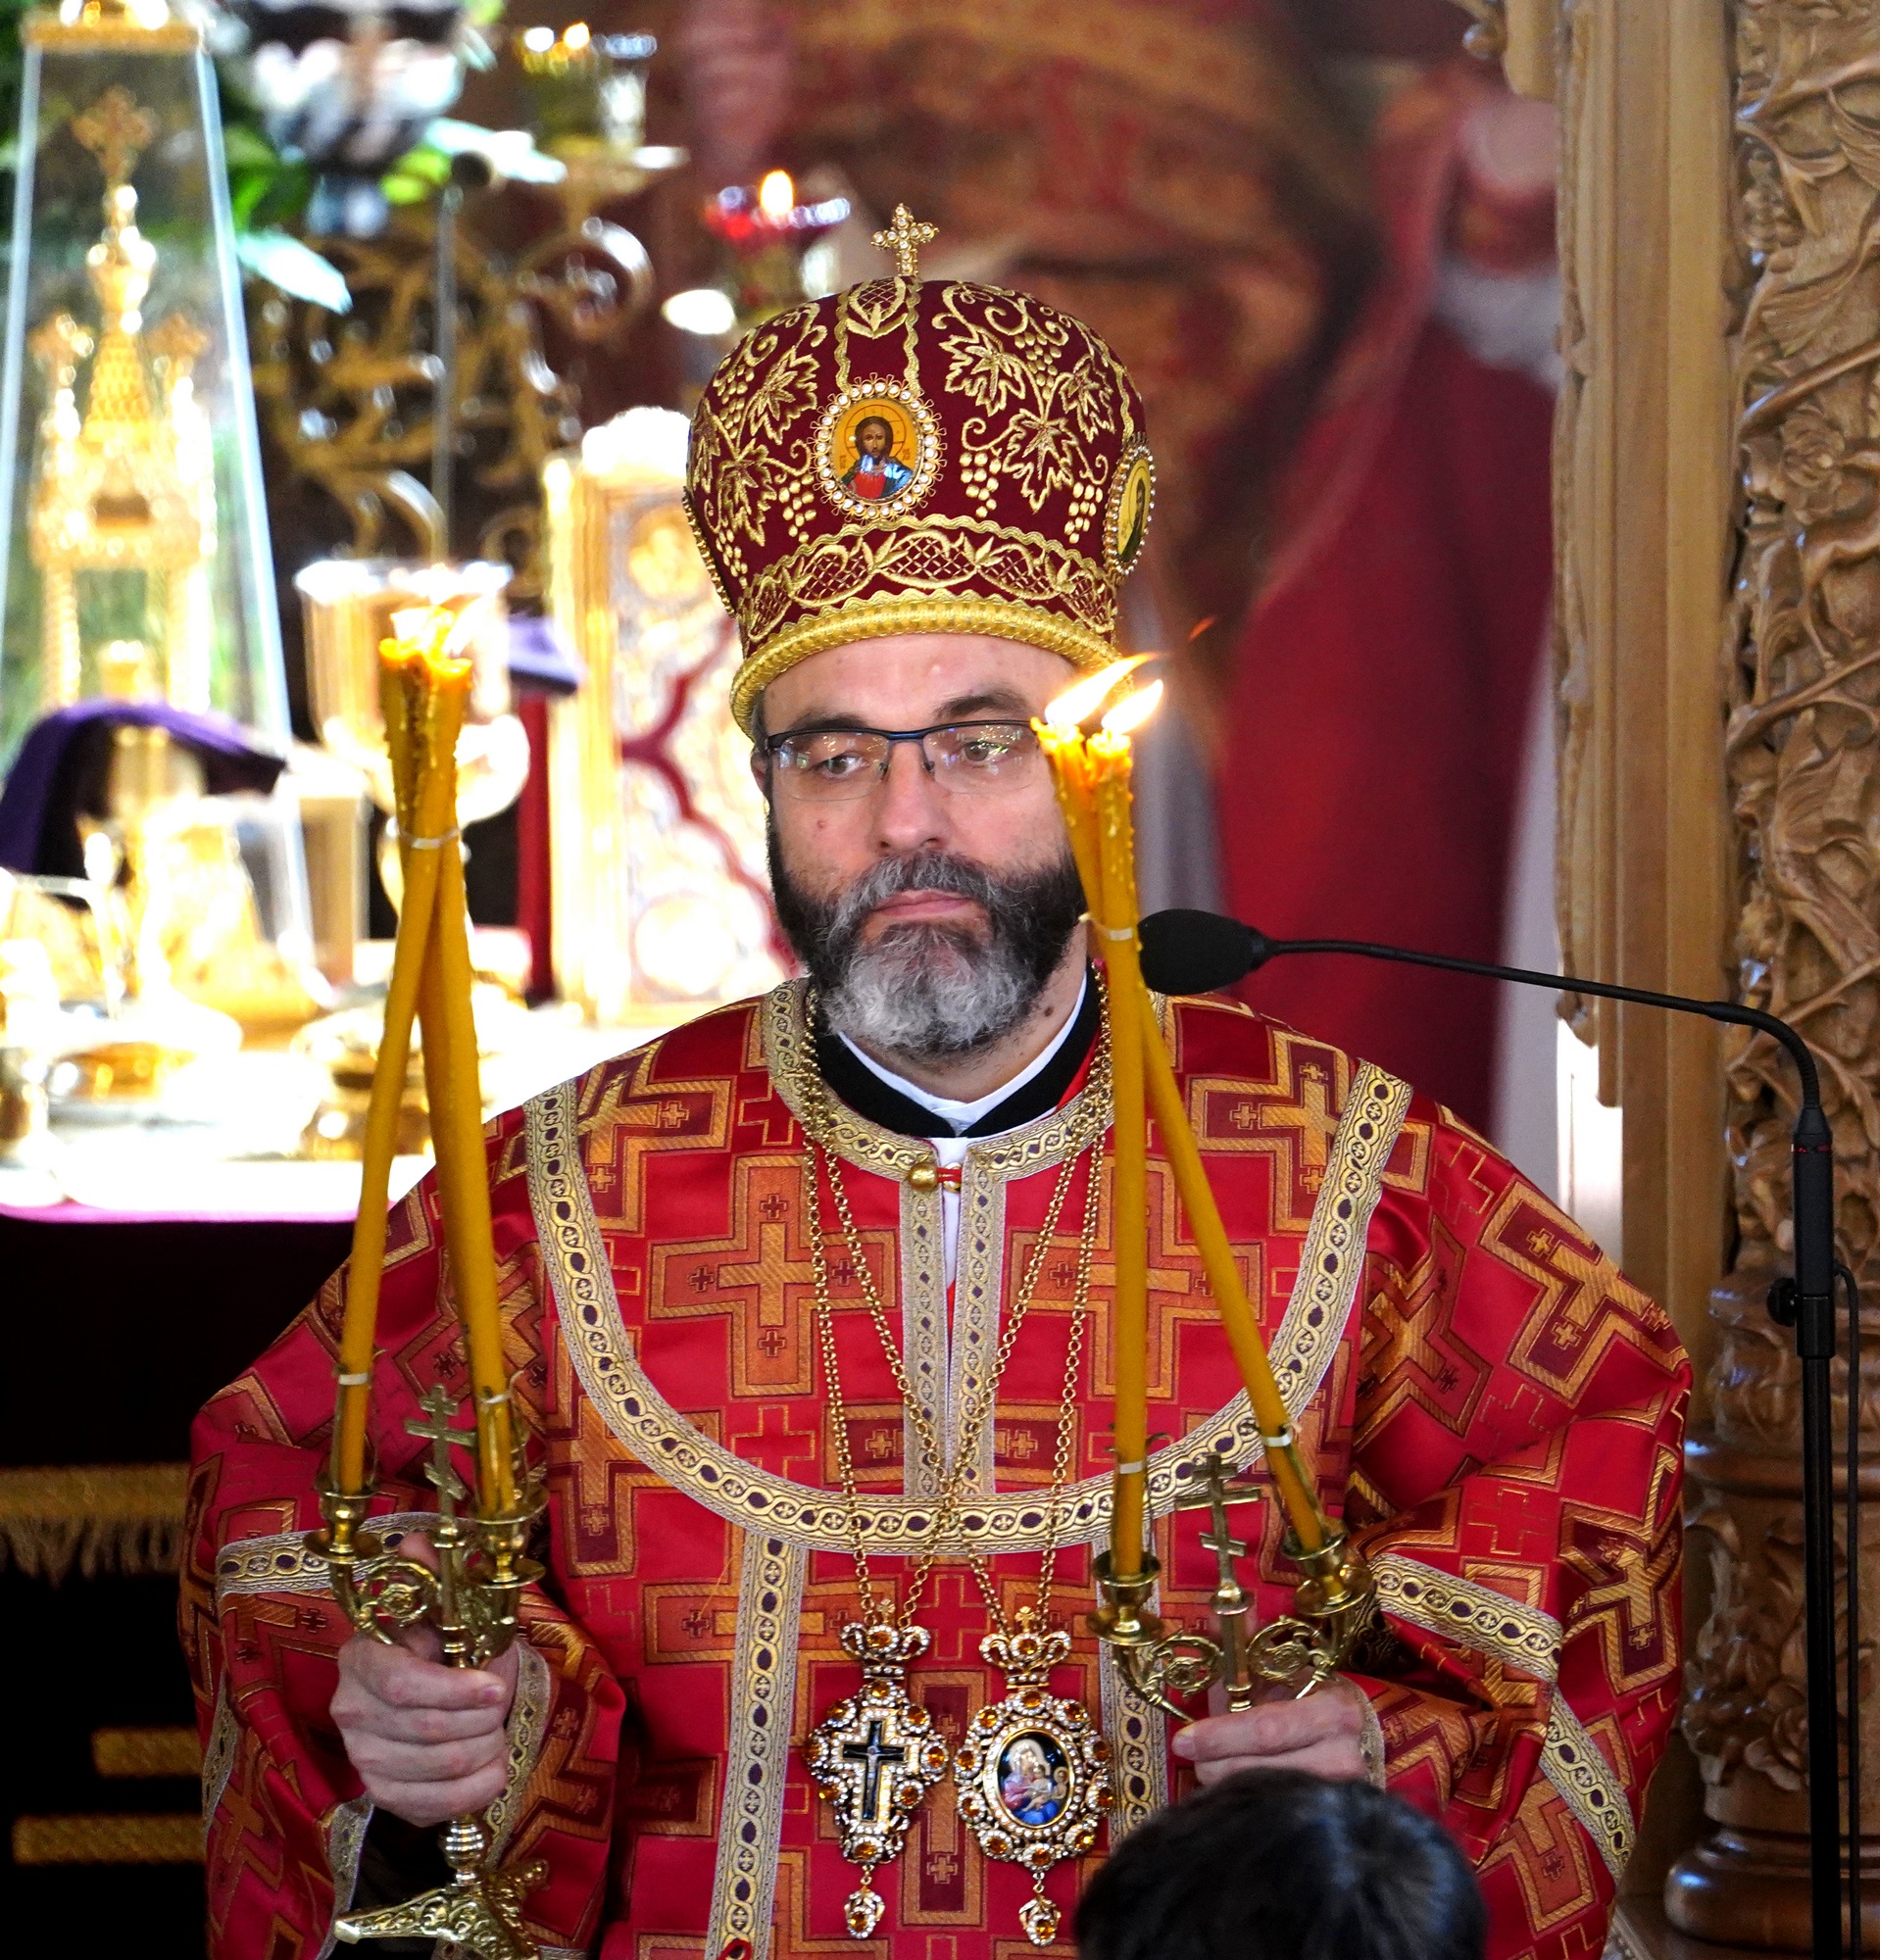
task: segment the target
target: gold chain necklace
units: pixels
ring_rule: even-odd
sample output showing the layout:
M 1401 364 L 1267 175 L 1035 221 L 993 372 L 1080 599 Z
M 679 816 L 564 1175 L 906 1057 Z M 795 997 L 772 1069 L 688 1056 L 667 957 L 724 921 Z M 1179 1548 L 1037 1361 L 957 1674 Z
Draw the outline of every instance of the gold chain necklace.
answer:
M 875 1868 L 899 1855 L 915 1811 L 948 1766 L 948 1749 L 908 1690 L 908 1670 L 930 1642 L 915 1619 L 926 1581 L 955 1521 L 979 1443 L 1054 1241 L 1079 1152 L 1065 1160 L 992 1364 L 966 1408 L 950 1469 L 931 1419 L 916 1397 L 866 1256 L 834 1153 L 825 1153 L 828 1182 L 851 1260 L 883 1354 L 923 1455 L 940 1487 L 931 1527 L 896 1612 L 882 1609 L 870 1574 L 841 1385 L 820 1210 L 817 1143 L 806 1124 L 805 1171 L 812 1211 L 810 1237 L 822 1359 L 835 1429 L 836 1453 L 864 1618 L 841 1629 L 840 1643 L 863 1668 L 863 1691 L 829 1710 L 809 1740 L 809 1769 L 835 1811 L 844 1855 L 863 1867 L 863 1884 L 845 1902 L 845 1923 L 853 1937 L 868 1937 L 885 1907 L 871 1886 Z M 1064 1490 L 1074 1445 L 1076 1398 L 1098 1213 L 1095 1160 L 1087 1186 L 1037 1601 L 1009 1622 L 983 1553 L 965 1553 L 996 1627 L 980 1643 L 981 1656 L 1008 1674 L 1007 1698 L 978 1711 L 953 1763 L 961 1813 L 987 1855 L 1020 1864 L 1032 1876 L 1034 1892 L 1018 1915 L 1032 1944 L 1050 1945 L 1062 1914 L 1042 1889 L 1052 1867 L 1088 1849 L 1113 1799 L 1106 1743 L 1083 1707 L 1049 1694 L 1048 1674 L 1069 1654 L 1069 1634 L 1047 1626 Z M 1107 1020 L 1087 1092 L 1106 1103 L 1110 1090 Z M 813 1093 L 825 1135 L 831 1114 L 819 1080 Z

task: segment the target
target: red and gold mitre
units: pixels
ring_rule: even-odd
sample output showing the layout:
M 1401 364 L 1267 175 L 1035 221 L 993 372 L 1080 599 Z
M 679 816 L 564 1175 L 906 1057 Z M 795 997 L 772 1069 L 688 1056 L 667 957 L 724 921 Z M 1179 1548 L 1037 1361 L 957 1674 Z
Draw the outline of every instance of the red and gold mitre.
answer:
M 909 633 L 975 633 L 1036 645 L 1088 668 L 1113 660 L 1119 588 L 1143 548 L 1155 481 L 1139 395 L 1109 347 L 1081 322 L 1027 295 L 965 281 L 919 279 L 916 249 L 934 234 L 901 209 L 876 243 L 896 252 L 897 272 L 780 315 L 753 331 L 719 364 L 694 415 L 685 502 L 703 554 L 741 633 L 745 655 L 731 690 L 734 716 L 749 730 L 757 698 L 775 677 L 814 653 L 853 641 Z

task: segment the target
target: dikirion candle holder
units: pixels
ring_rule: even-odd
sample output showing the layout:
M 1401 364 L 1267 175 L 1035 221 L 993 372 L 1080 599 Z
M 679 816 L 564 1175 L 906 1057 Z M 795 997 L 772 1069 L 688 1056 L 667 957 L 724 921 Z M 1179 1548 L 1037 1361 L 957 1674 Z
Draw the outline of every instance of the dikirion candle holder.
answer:
M 461 655 L 474 616 L 433 610 L 399 614 L 381 653 L 381 707 L 403 856 L 404 896 L 370 1106 L 338 1361 L 334 1442 L 320 1496 L 323 1527 L 305 1541 L 309 1554 L 325 1562 L 334 1594 L 357 1630 L 390 1644 L 402 1628 L 427 1622 L 439 1631 L 446 1665 L 484 1668 L 515 1641 L 521 1590 L 542 1573 L 525 1548 L 545 1499 L 516 1437 L 504 1355 L 486 1168 L 457 807 L 456 747 L 472 682 L 472 662 Z M 415 1019 L 420 1020 L 443 1230 L 468 1354 L 474 1426 L 452 1428 L 460 1398 L 439 1384 L 428 1390 L 407 1431 L 431 1445 L 424 1474 L 437 1493 L 433 1565 L 386 1546 L 368 1524 L 375 1491 L 368 1447 L 377 1310 L 385 1254 L 389 1180 Z M 489 1830 L 480 1816 L 459 1816 L 440 1838 L 452 1881 L 408 1902 L 336 1921 L 341 1940 L 416 1936 L 444 1938 L 477 1960 L 535 1960 L 537 1949 L 520 1919 L 520 1899 L 547 1875 L 545 1866 L 491 1867 Z M 474 1456 L 474 1485 L 466 1486 L 452 1463 L 459 1446 Z
M 1090 1619 L 1136 1697 L 1187 1721 L 1180 1698 L 1222 1685 L 1231 1706 L 1243 1706 L 1279 1688 L 1302 1695 L 1324 1684 L 1343 1665 L 1374 1610 L 1375 1587 L 1365 1562 L 1324 1511 L 1299 1449 L 1194 1137 L 1152 999 L 1141 977 L 1134 863 L 1131 735 L 1159 706 L 1163 684 L 1155 682 L 1104 710 L 1099 728 L 1084 729 L 1144 658 L 1133 657 L 1094 673 L 1052 703 L 1034 726 L 1051 766 L 1107 985 L 1113 1057 L 1114 1164 L 1115 1465 L 1110 1544 L 1094 1563 L 1103 1602 Z M 1169 1626 L 1151 1608 L 1160 1569 L 1148 1539 L 1146 1122 L 1151 1109 L 1257 1421 L 1271 1487 L 1289 1522 L 1282 1548 L 1302 1572 L 1291 1615 L 1252 1630 L 1250 1601 L 1233 1575 L 1232 1559 L 1245 1549 L 1228 1535 L 1222 1464 L 1213 1458 L 1193 1502 L 1209 1505 L 1221 1575 L 1212 1602 L 1216 1637 Z

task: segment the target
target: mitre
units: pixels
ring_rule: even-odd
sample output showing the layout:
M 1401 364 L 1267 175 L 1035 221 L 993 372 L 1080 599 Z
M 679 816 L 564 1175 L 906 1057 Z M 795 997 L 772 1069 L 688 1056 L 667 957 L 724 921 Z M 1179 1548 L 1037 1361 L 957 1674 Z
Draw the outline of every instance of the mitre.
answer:
M 896 253 L 897 271 L 776 316 L 750 332 L 721 362 L 703 393 L 692 422 L 685 506 L 721 599 L 737 620 L 744 654 L 732 686 L 732 711 L 748 733 L 762 690 L 814 652 L 860 640 L 913 633 L 981 634 L 1042 647 L 1087 669 L 1113 660 L 1119 592 L 1142 550 L 1154 496 L 1154 471 L 1139 395 L 1107 344 L 1083 323 L 1028 295 L 966 281 L 918 277 L 917 247 L 934 235 L 901 209 L 876 243 Z

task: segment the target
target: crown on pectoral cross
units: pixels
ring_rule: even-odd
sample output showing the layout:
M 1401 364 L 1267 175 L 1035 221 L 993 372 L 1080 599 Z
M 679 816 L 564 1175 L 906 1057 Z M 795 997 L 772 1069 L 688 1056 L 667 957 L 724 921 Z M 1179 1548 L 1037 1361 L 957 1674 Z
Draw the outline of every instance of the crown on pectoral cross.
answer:
M 898 204 L 888 226 L 873 234 L 871 242 L 878 249 L 892 252 L 895 256 L 897 276 L 912 280 L 919 278 L 918 254 L 921 247 L 932 242 L 938 235 L 936 225 L 915 220 L 905 204 Z

